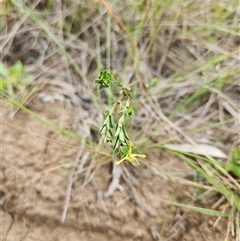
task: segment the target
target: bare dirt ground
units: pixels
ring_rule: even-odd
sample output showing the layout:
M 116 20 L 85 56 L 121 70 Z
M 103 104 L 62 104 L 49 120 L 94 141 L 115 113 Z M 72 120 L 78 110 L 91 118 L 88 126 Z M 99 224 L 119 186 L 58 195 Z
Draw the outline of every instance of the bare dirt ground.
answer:
M 1 188 L 0 199 L 2 203 L 0 209 L 1 221 L 0 240 L 9 241 L 47 241 L 66 240 L 70 241 L 121 240 L 154 240 L 154 236 L 157 240 L 174 241 L 219 241 L 224 240 L 227 223 L 227 219 L 221 219 L 217 226 L 213 228 L 216 217 L 207 216 L 190 212 L 185 212 L 177 208 L 171 208 L 161 199 L 173 200 L 176 194 L 181 197 L 181 193 L 186 191 L 184 186 L 171 182 L 149 170 L 144 169 L 144 164 L 137 169 L 131 166 L 127 167 L 134 177 L 134 184 L 139 200 L 138 204 L 132 193 L 125 184 L 121 181 L 125 189 L 121 192 L 115 192 L 111 197 L 101 198 L 100 191 L 106 191 L 111 179 L 111 169 L 110 164 L 103 165 L 95 172 L 90 181 L 85 182 L 85 174 L 79 175 L 73 186 L 70 203 L 65 223 L 60 222 L 63 209 L 70 172 L 70 168 L 60 168 L 54 171 L 42 173 L 41 170 L 67 163 L 73 163 L 77 153 L 76 149 L 63 146 L 46 139 L 39 138 L 35 133 L 50 139 L 56 140 L 70 145 L 79 146 L 77 142 L 54 131 L 35 119 L 27 115 L 5 107 L 1 111 L 3 118 L 3 123 L 1 133 L 2 158 L 1 167 Z M 63 102 L 45 103 L 40 103 L 39 98 L 35 98 L 29 107 L 40 115 L 57 124 L 61 123 L 65 127 L 72 124 L 70 119 L 63 118 Z M 170 170 L 186 173 L 191 170 L 182 162 L 171 164 L 171 157 L 161 154 L 146 160 L 155 162 Z M 22 131 L 15 128 L 17 126 L 23 128 L 28 131 Z M 186 197 L 182 202 L 187 203 Z M 12 123 L 15 127 L 8 125 Z

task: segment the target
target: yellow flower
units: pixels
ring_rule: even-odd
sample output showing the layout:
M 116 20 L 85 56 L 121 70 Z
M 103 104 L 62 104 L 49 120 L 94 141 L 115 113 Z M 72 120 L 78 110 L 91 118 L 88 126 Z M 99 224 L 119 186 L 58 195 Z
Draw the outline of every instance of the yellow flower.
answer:
M 140 164 L 136 157 L 145 158 L 146 156 L 147 155 L 139 154 L 133 154 L 132 151 L 133 144 L 134 143 L 130 142 L 128 148 L 128 152 L 126 156 L 119 161 L 115 162 L 116 165 L 118 165 L 124 161 L 128 161 L 133 164 L 137 163 L 139 166 Z

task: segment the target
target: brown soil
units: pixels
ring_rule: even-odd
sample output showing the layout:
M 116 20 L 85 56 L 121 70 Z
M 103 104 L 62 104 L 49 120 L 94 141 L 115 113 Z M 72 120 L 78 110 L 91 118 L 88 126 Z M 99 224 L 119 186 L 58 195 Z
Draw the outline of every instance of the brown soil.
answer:
M 85 174 L 81 175 L 74 183 L 65 224 L 60 222 L 64 204 L 70 171 L 66 168 L 60 168 L 54 171 L 44 173 L 40 171 L 65 163 L 73 163 L 77 152 L 76 149 L 60 145 L 46 139 L 42 139 L 30 132 L 37 133 L 50 139 L 77 146 L 78 143 L 50 129 L 40 122 L 23 113 L 14 111 L 15 115 L 11 117 L 13 112 L 2 107 L 3 120 L 1 140 L 2 152 L 2 160 L 1 164 L 2 178 L 0 199 L 4 203 L 0 208 L 2 226 L 0 232 L 1 240 L 14 241 L 47 241 L 54 241 L 61 240 L 76 241 L 135 240 L 154 240 L 153 235 L 159 240 L 172 241 L 176 240 L 189 241 L 220 241 L 225 239 L 227 220 L 221 219 L 217 226 L 212 228 L 216 218 L 190 212 L 184 212 L 177 208 L 170 208 L 162 199 L 172 200 L 177 193 L 179 197 L 186 187 L 181 186 L 153 173 L 153 170 L 148 170 L 142 165 L 137 171 L 135 167 L 128 167 L 135 178 L 134 185 L 138 194 L 139 201 L 138 205 L 127 185 L 122 181 L 124 192 L 117 191 L 111 197 L 100 199 L 98 193 L 106 191 L 111 179 L 111 169 L 110 164 L 103 165 L 96 172 L 92 180 L 83 186 Z M 30 107 L 40 115 L 58 124 L 61 122 L 63 106 L 61 102 L 45 103 L 35 100 L 37 102 Z M 188 172 L 189 168 L 179 161 L 178 165 L 174 164 L 165 165 L 166 168 L 181 172 Z M 162 155 L 154 161 L 162 164 L 171 163 L 172 158 Z M 24 128 L 25 132 L 6 125 L 6 122 Z M 186 198 L 180 201 L 186 202 Z

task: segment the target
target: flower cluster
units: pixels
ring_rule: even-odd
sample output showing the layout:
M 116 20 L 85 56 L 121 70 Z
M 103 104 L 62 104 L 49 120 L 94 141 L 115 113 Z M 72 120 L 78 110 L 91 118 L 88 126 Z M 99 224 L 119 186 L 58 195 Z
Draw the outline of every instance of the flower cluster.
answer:
M 140 165 L 140 163 L 137 159 L 136 157 L 144 158 L 147 157 L 143 154 L 138 154 L 134 153 L 136 149 L 134 148 L 133 147 L 133 143 L 130 141 L 128 146 L 126 147 L 127 149 L 126 153 L 124 153 L 122 159 L 119 161 L 115 162 L 116 165 L 118 165 L 123 162 L 126 161 L 130 162 L 133 165 Z

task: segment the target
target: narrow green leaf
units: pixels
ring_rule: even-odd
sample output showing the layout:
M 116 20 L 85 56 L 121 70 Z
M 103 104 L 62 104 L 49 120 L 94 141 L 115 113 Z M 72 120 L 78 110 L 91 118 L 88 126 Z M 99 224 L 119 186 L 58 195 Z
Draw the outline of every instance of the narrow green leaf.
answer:
M 129 141 L 129 137 L 126 131 L 125 126 L 123 126 L 122 130 L 124 134 L 126 140 Z
M 117 122 L 117 124 L 115 134 L 114 136 L 119 136 L 120 133 L 122 128 L 120 127 L 119 126 Z
M 119 147 L 120 141 L 118 135 L 115 141 L 115 143 L 113 149 L 114 151 Z
M 106 125 L 103 125 L 100 130 L 100 133 L 104 133 L 102 134 L 106 133 L 107 128 Z
M 169 203 L 173 205 L 184 209 L 193 211 L 201 213 L 207 215 L 215 216 L 228 217 L 229 215 L 229 214 L 221 212 L 216 210 L 208 209 L 203 208 L 189 205 L 184 204 L 175 202 L 173 201 L 169 201 Z
M 114 127 L 113 120 L 111 115 L 109 115 L 109 122 L 110 128 L 113 128 Z
M 123 143 L 125 140 L 125 135 L 123 131 L 121 130 L 119 134 L 119 138 Z

